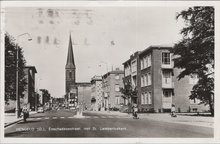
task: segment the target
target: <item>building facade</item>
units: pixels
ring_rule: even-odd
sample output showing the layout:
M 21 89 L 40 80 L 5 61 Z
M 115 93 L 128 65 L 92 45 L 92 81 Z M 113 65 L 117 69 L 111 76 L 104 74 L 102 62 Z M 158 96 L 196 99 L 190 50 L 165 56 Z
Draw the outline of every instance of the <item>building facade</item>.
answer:
M 102 103 L 103 100 L 102 99 L 103 92 L 102 87 L 102 76 L 94 76 L 91 80 L 91 110 L 96 111 L 100 111 L 102 106 L 103 106 Z
M 91 83 L 89 82 L 77 82 L 76 85 L 77 83 L 78 95 L 78 102 L 82 104 L 84 109 L 87 110 L 85 109 L 90 109 L 91 105 Z
M 24 92 L 24 96 L 23 101 L 24 104 L 27 104 L 28 108 L 33 111 L 37 110 L 37 96 L 35 92 L 35 75 L 37 72 L 36 68 L 33 66 L 26 66 L 24 70 L 25 72 L 25 76 L 27 84 L 26 83 L 26 88 Z
M 183 79 L 179 81 L 176 77 L 177 77 L 180 71 L 179 69 L 174 68 L 174 64 L 172 60 L 173 57 L 171 52 L 172 46 L 151 46 L 142 51 L 139 51 L 130 56 L 130 59 L 123 63 L 124 67 L 125 76 L 124 80 L 128 82 L 131 81 L 132 87 L 137 89 L 137 98 L 132 102 L 138 104 L 139 111 L 146 112 L 170 112 L 173 103 L 178 111 L 187 112 L 192 106 L 195 111 L 204 111 L 208 109 L 201 105 L 199 107 L 198 102 L 193 102 L 189 100 L 190 90 L 191 92 L 192 86 L 196 83 L 188 84 L 188 77 Z
M 116 70 L 109 72 L 102 76 L 102 80 L 103 96 L 103 103 L 102 105 L 104 108 L 106 110 L 110 108 L 115 108 L 119 109 L 121 104 L 125 103 L 124 102 L 124 99 L 122 97 L 122 93 L 120 91 L 120 87 L 123 87 L 123 83 L 124 71 L 119 69 L 120 68 L 116 68 Z

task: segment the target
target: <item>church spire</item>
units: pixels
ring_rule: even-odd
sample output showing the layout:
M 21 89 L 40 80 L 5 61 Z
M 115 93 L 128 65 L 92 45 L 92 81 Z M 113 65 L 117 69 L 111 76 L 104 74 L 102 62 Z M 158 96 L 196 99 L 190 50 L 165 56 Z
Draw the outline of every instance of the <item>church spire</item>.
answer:
M 74 58 L 72 44 L 71 35 L 70 33 L 69 42 L 68 50 L 67 59 L 66 68 L 75 68 L 75 65 Z

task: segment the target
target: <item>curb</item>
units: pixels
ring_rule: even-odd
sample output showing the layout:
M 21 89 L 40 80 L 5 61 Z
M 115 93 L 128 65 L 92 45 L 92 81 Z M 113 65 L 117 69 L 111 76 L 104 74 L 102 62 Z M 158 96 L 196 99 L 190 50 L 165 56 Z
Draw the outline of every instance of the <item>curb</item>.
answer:
M 19 122 L 23 120 L 24 119 L 21 119 L 14 121 L 10 123 L 5 124 L 4 127 L 5 128 L 9 126 Z
M 9 126 L 19 122 L 23 120 L 23 118 L 21 118 L 17 120 L 6 124 L 5 123 L 4 128 L 5 128 Z M 33 115 L 37 113 L 32 113 L 29 115 Z

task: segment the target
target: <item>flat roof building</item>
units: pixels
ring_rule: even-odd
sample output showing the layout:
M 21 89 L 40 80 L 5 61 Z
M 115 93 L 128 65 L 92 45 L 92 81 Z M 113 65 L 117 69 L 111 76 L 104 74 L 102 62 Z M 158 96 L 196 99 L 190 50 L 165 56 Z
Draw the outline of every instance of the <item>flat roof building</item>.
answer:
M 142 51 L 139 51 L 130 56 L 130 59 L 123 63 L 124 67 L 125 76 L 124 81 L 127 82 L 131 82 L 132 87 L 137 89 L 137 96 L 133 99 L 132 103 L 137 103 L 138 105 L 139 111 L 146 112 L 170 112 L 172 104 L 175 104 L 176 110 L 181 111 L 187 112 L 190 108 L 195 111 L 205 111 L 209 109 L 203 105 L 198 106 L 198 102 L 194 104 L 189 98 L 190 92 L 192 88 L 196 81 L 189 83 L 189 82 L 194 80 L 189 81 L 190 77 L 183 78 L 179 81 L 176 77 L 177 77 L 181 70 L 174 67 L 173 56 L 171 52 L 172 46 L 166 45 L 168 46 L 162 45 L 157 45 L 155 46 L 151 46 Z

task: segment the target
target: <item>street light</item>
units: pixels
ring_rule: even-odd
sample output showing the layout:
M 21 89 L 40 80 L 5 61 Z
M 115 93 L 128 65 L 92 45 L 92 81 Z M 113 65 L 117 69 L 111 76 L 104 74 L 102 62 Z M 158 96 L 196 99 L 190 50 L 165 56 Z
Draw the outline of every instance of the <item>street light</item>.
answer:
M 40 81 L 43 79 L 38 77 L 37 79 L 36 90 L 37 95 L 35 97 L 35 111 L 37 111 L 37 107 L 38 103 L 36 102 L 38 102 L 38 98 L 40 97 L 38 97 L 39 95 L 38 96 L 39 92 L 38 89 L 39 91 L 39 87 Z
M 26 35 L 28 36 L 28 41 L 31 41 L 32 39 L 29 33 L 25 33 L 18 35 L 16 41 L 17 41 L 16 44 L 16 55 L 17 53 L 16 62 L 16 115 L 18 119 L 20 116 L 20 104 L 19 89 L 19 70 L 18 66 L 19 68 L 18 62 L 19 64 L 19 54 L 18 49 L 19 37 Z

